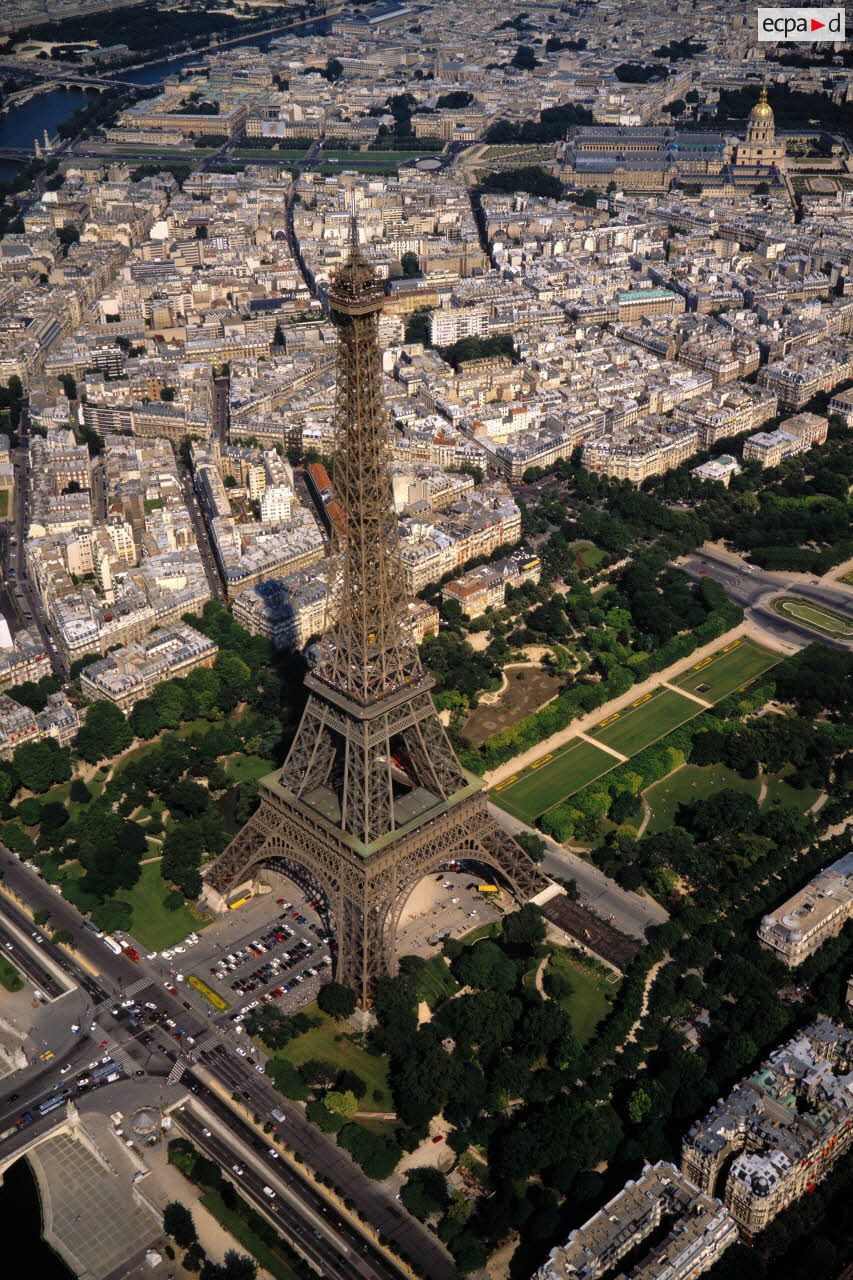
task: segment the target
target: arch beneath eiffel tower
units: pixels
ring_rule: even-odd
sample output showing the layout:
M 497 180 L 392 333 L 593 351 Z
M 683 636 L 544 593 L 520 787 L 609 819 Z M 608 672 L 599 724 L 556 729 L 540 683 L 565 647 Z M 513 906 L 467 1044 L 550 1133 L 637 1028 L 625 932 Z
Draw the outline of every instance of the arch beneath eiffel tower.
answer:
M 306 819 L 304 812 L 282 803 L 281 787 L 271 778 L 261 783 L 261 806 L 208 871 L 204 890 L 207 903 L 216 910 L 224 910 L 227 896 L 257 877 L 263 867 L 281 871 L 310 891 L 321 895 L 329 924 L 337 934 L 336 979 L 356 992 L 361 1007 L 369 1007 L 378 977 L 397 970 L 397 934 L 404 906 L 417 883 L 455 859 L 466 859 L 488 867 L 520 906 L 538 893 L 549 883 L 519 846 L 489 815 L 484 793 L 475 787 L 467 797 L 391 841 L 386 848 L 362 857 L 328 831 Z

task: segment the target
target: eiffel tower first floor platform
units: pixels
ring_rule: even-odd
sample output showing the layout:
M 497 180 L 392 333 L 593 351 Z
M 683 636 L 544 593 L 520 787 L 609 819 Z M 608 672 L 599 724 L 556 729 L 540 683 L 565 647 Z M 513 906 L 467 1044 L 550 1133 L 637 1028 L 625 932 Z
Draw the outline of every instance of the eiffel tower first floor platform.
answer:
M 276 773 L 261 780 L 259 808 L 218 858 L 206 869 L 203 898 L 211 909 L 222 912 L 238 887 L 254 880 L 264 866 L 278 870 L 323 899 L 338 945 L 335 978 L 355 992 L 362 1008 L 369 1007 L 376 982 L 383 974 L 397 972 L 396 934 L 405 903 L 419 881 L 455 859 L 467 859 L 490 869 L 519 905 L 532 899 L 550 884 L 523 849 L 490 816 L 481 781 L 472 776 L 464 789 L 366 847 L 346 836 L 316 810 L 282 786 Z

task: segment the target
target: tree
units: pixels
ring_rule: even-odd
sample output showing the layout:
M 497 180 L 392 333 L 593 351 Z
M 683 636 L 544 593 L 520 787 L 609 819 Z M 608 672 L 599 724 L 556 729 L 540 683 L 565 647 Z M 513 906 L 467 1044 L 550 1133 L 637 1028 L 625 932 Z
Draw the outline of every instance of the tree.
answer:
M 319 1006 L 324 1012 L 337 1019 L 344 1019 L 350 1017 L 356 1008 L 356 996 L 349 988 L 333 981 L 321 987 L 317 1000 Z
M 453 964 L 453 972 L 462 985 L 493 991 L 511 991 L 515 985 L 518 976 L 516 967 L 496 943 L 488 939 L 484 939 L 475 946 L 467 948 Z
M 632 1094 L 628 1103 L 628 1116 L 633 1124 L 640 1125 L 648 1116 L 652 1108 L 652 1099 L 649 1093 L 642 1087 L 638 1087 Z
M 508 946 L 529 950 L 545 939 L 546 927 L 540 910 L 532 904 L 527 904 L 519 910 L 504 917 L 502 924 L 503 937 Z
M 145 698 L 136 703 L 129 716 L 129 724 L 135 736 L 144 740 L 149 740 L 155 736 L 163 726 L 157 708 L 152 700 Z
M 130 928 L 132 919 L 132 911 L 130 905 L 116 899 L 100 903 L 93 908 L 91 918 L 96 925 L 105 932 L 111 933 L 117 930 L 126 930 Z
M 484 175 L 480 182 L 480 192 L 499 192 L 512 193 L 522 191 L 537 196 L 559 200 L 563 198 L 565 188 L 560 179 L 549 173 L 539 164 L 512 169 L 508 169 Z
M 40 822 L 42 811 L 42 806 L 40 801 L 34 797 L 28 797 L 18 803 L 15 810 L 15 814 L 25 827 L 34 827 Z
M 217 1264 L 208 1260 L 204 1264 L 201 1271 L 200 1280 L 255 1280 L 257 1273 L 257 1265 L 253 1258 L 233 1250 L 227 1250 L 221 1264 Z
M 330 56 L 327 60 L 325 71 L 325 77 L 330 83 L 334 83 L 341 78 L 344 73 L 344 68 L 342 62 L 338 59 Z
M 53 786 L 69 780 L 71 772 L 70 754 L 67 748 L 62 748 L 52 739 L 45 739 L 39 742 L 24 743 L 15 750 L 13 757 L 14 770 L 18 777 L 25 780 L 27 787 L 38 794 L 42 794 Z
M 49 910 L 43 908 L 35 911 L 33 916 L 33 920 L 37 927 L 41 927 L 45 925 L 49 919 L 51 914 Z
M 403 276 L 407 278 L 416 278 L 422 275 L 418 256 L 415 252 L 407 251 L 401 255 L 401 267 L 403 272 Z
M 299 1072 L 305 1082 L 314 1087 L 322 1089 L 329 1089 L 335 1084 L 338 1072 L 337 1064 L 326 1060 L 309 1058 L 299 1068 Z
M 79 755 L 91 764 L 103 759 L 115 757 L 133 742 L 133 732 L 124 715 L 114 703 L 107 701 L 97 701 L 90 704 L 86 711 L 84 723 L 79 731 L 75 740 L 75 747 Z
M 185 1248 L 192 1246 L 197 1241 L 197 1234 L 192 1215 L 188 1209 L 180 1202 L 172 1201 L 166 1205 L 163 1214 L 163 1226 L 164 1232 L 174 1238 L 177 1244 Z
M 72 802 L 78 804 L 86 804 L 90 802 L 92 798 L 92 793 L 87 785 L 82 778 L 74 778 L 71 782 L 69 796 Z
M 406 1183 L 401 1192 L 401 1200 L 407 1210 L 422 1221 L 439 1212 L 444 1208 L 448 1200 L 447 1184 L 444 1175 L 434 1168 L 428 1167 L 419 1167 L 407 1171 Z
M 175 783 L 166 796 L 166 802 L 170 811 L 177 817 L 188 818 L 198 818 L 207 810 L 211 802 L 209 792 L 206 788 L 191 779 L 182 779 Z
M 323 1100 L 325 1106 L 329 1112 L 340 1117 L 345 1120 L 351 1120 L 355 1115 L 358 1109 L 358 1102 L 354 1093 L 347 1091 L 331 1090 L 325 1096 Z
M 281 1050 L 298 1032 L 294 1021 L 273 1004 L 262 1004 L 256 1009 L 251 1011 L 248 1020 L 248 1029 L 250 1034 L 259 1037 L 270 1050 Z

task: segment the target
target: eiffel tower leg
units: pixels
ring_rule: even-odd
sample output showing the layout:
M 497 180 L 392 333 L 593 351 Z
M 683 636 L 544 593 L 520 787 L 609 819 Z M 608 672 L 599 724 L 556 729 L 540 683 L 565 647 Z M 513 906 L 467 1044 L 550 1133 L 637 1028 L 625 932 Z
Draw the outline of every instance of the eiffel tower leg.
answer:
M 515 900 L 522 905 L 548 886 L 549 880 L 538 868 L 524 849 L 487 814 L 482 828 L 478 833 L 478 842 L 488 856 L 487 861 L 499 869 L 512 889 Z
M 240 883 L 238 877 L 252 866 L 269 837 L 258 811 L 237 834 L 208 870 L 203 882 L 202 899 L 215 912 L 220 913 L 227 910 L 226 894 L 230 886 Z

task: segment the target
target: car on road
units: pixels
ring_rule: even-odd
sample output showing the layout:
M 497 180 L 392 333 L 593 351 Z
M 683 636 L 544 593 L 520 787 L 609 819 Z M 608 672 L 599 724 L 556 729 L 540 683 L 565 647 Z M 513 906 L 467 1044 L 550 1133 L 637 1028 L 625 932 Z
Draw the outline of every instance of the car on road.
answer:
M 71 1064 L 66 1064 L 60 1068 L 60 1074 L 64 1075 L 68 1073 L 71 1069 Z
M 241 1166 L 235 1164 L 231 1166 L 232 1171 L 238 1176 L 242 1177 L 244 1172 Z
M 274 1199 L 276 1196 L 276 1192 L 269 1186 L 265 1185 L 263 1188 L 263 1194 L 270 1199 Z
M 273 1148 L 268 1148 L 268 1155 L 273 1159 L 279 1159 L 279 1153 Z

